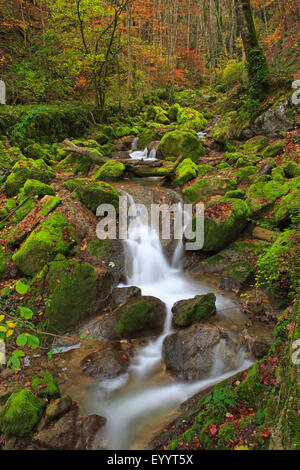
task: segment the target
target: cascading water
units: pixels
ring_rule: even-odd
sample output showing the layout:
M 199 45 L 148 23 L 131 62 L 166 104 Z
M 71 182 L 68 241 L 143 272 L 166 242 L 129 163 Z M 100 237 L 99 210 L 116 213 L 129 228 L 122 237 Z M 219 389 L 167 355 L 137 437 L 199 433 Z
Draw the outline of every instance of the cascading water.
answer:
M 251 361 L 245 361 L 243 354 L 236 354 L 233 370 L 224 369 L 220 354 L 224 341 L 217 350 L 215 362 L 210 378 L 192 383 L 177 382 L 167 383 L 165 379 L 159 385 L 155 379 L 159 374 L 159 367 L 162 362 L 162 347 L 165 337 L 172 332 L 171 320 L 172 316 L 171 308 L 176 301 L 193 297 L 197 294 L 204 294 L 212 291 L 212 288 L 188 278 L 180 268 L 180 256 L 183 249 L 182 242 L 179 241 L 171 263 L 165 258 L 159 237 L 144 221 L 141 214 L 137 213 L 134 220 L 135 224 L 129 224 L 128 238 L 125 242 L 127 250 L 128 274 L 126 285 L 140 287 L 143 295 L 150 295 L 159 298 L 166 304 L 167 314 L 163 332 L 157 339 L 148 341 L 146 345 L 140 349 L 132 361 L 127 373 L 115 379 L 100 383 L 94 393 L 92 406 L 89 411 L 104 415 L 107 419 L 106 429 L 107 449 L 130 449 L 138 432 L 150 421 L 156 416 L 162 416 L 196 393 L 238 371 L 249 367 Z M 216 309 L 225 309 L 233 306 L 230 300 L 217 294 Z M 129 202 L 133 205 L 133 199 L 129 195 Z

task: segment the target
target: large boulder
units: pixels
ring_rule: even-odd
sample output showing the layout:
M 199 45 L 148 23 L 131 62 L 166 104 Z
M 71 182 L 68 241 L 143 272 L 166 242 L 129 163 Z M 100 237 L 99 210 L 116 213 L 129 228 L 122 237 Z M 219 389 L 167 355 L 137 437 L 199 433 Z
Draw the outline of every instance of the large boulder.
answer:
M 39 272 L 46 263 L 54 259 L 57 254 L 67 255 L 75 244 L 75 230 L 60 213 L 56 212 L 50 216 L 37 228 L 32 232 L 18 251 L 14 254 L 12 258 L 17 267 L 25 274 L 29 276 L 32 276 Z
M 222 200 L 209 204 L 205 211 L 204 220 L 200 215 L 193 219 L 192 227 L 195 232 L 196 227 L 196 223 L 203 224 L 204 222 L 204 243 L 202 249 L 207 252 L 217 252 L 226 247 L 229 243 L 234 241 L 241 232 L 247 225 L 250 215 L 250 211 L 246 202 L 240 199 L 233 199 Z M 201 217 L 197 221 L 197 217 Z
M 209 376 L 215 362 L 216 349 L 223 337 L 222 331 L 217 327 L 206 324 L 194 324 L 188 328 L 178 330 L 177 332 L 166 337 L 163 344 L 163 359 L 166 365 L 167 371 L 181 380 L 193 381 L 203 379 Z M 223 344 L 224 350 L 224 356 L 222 353 L 224 364 L 224 369 L 232 370 L 235 354 Z
M 12 167 L 11 172 L 5 182 L 5 190 L 8 196 L 15 196 L 23 186 L 27 179 L 34 179 L 40 181 L 44 183 L 49 183 L 55 176 L 55 174 L 49 166 L 45 163 L 43 159 L 34 160 L 30 159 L 23 159 L 19 161 Z
M 295 116 L 299 111 L 299 106 L 292 105 L 290 98 L 272 107 L 255 119 L 252 129 L 257 135 L 260 134 L 273 138 L 275 137 L 279 137 L 282 131 L 289 131 L 293 129 L 295 125 Z
M 101 181 L 106 180 L 111 181 L 119 179 L 123 174 L 125 170 L 125 166 L 122 162 L 118 162 L 113 160 L 110 160 L 102 165 L 96 172 L 93 176 L 96 180 L 100 180 Z
M 191 184 L 186 185 L 183 190 L 183 194 L 189 202 L 196 202 L 204 199 L 210 196 L 215 195 L 224 195 L 227 191 L 237 189 L 237 183 L 236 179 L 232 178 L 217 178 L 219 177 L 211 178 L 204 178 L 200 176 Z
M 162 332 L 166 315 L 166 305 L 160 300 L 151 296 L 140 296 L 131 299 L 123 305 L 116 309 L 109 318 L 106 327 L 106 334 L 110 339 L 127 338 L 135 338 L 137 337 L 158 334 Z
M 187 182 L 197 177 L 198 173 L 198 167 L 190 158 L 186 158 L 177 166 L 176 171 L 176 177 L 173 182 L 173 186 L 181 186 L 185 184 Z
M 42 325 L 48 331 L 59 334 L 65 333 L 81 319 L 90 313 L 92 305 L 96 298 L 97 292 L 97 286 L 101 290 L 101 283 L 97 283 L 97 273 L 95 268 L 88 263 L 81 263 L 76 260 L 64 260 L 60 261 L 54 261 L 45 266 L 43 270 L 33 279 L 29 295 L 28 305 L 32 306 L 35 298 L 43 297 L 46 301 L 45 310 Z
M 215 304 L 216 298 L 215 294 L 211 293 L 203 295 L 196 295 L 193 299 L 182 300 L 175 303 L 172 308 L 173 315 L 172 320 L 172 325 L 175 327 L 185 327 L 189 326 L 194 323 L 197 323 L 201 321 L 206 320 L 211 316 L 216 314 L 216 308 Z
M 160 143 L 158 147 L 158 154 L 161 158 L 167 160 L 174 161 L 181 155 L 185 158 L 190 158 L 194 163 L 198 163 L 200 158 L 205 155 L 205 150 L 200 141 L 196 133 L 196 132 L 188 130 L 176 130 L 165 134 Z
M 0 431 L 7 435 L 23 436 L 31 432 L 42 416 L 45 405 L 44 400 L 36 396 L 30 391 L 26 389 L 23 389 L 12 394 L 0 409 Z
M 98 206 L 105 203 L 110 204 L 114 206 L 117 211 L 118 209 L 119 199 L 119 195 L 115 188 L 109 184 L 101 181 L 97 181 L 92 179 L 78 178 L 74 178 L 63 184 L 67 189 L 73 193 L 74 197 L 78 199 L 89 209 L 94 212 L 96 212 Z
M 91 376 L 95 376 L 105 380 L 108 379 L 112 379 L 125 372 L 129 365 L 129 358 L 121 347 L 120 343 L 116 342 L 117 343 L 105 343 L 99 347 L 99 350 L 88 355 L 82 360 L 81 365 L 84 374 Z

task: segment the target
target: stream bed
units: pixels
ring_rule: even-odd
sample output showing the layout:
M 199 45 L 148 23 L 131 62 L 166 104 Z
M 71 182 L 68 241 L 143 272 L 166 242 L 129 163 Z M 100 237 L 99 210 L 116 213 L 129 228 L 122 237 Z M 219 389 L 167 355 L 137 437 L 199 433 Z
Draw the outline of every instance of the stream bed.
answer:
M 124 241 L 125 245 L 127 282 L 117 287 L 138 286 L 144 295 L 155 296 L 165 303 L 167 312 L 163 331 L 158 337 L 147 340 L 140 348 L 132 359 L 127 372 L 114 379 L 102 381 L 90 388 L 82 407 L 85 414 L 95 413 L 107 417 L 107 423 L 101 441 L 101 447 L 117 450 L 137 448 L 143 434 L 164 416 L 176 409 L 179 405 L 193 395 L 237 372 L 247 368 L 254 362 L 245 356 L 245 350 L 241 347 L 235 352 L 234 359 L 229 366 L 224 362 L 222 357 L 225 340 L 222 339 L 216 349 L 214 362 L 209 375 L 202 380 L 193 382 L 185 382 L 177 380 L 166 373 L 162 357 L 163 340 L 174 331 L 171 324 L 172 316 L 171 309 L 175 302 L 211 292 L 215 292 L 216 296 L 217 319 L 235 325 L 231 335 L 235 336 L 237 329 L 242 328 L 245 320 L 244 315 L 240 310 L 237 302 L 229 295 L 224 295 L 203 280 L 191 278 L 182 268 L 183 244 L 179 239 L 171 260 L 165 256 L 160 239 L 143 220 L 138 212 L 133 224 L 129 226 L 128 238 Z M 135 202 L 130 193 L 130 183 L 126 189 L 131 206 Z

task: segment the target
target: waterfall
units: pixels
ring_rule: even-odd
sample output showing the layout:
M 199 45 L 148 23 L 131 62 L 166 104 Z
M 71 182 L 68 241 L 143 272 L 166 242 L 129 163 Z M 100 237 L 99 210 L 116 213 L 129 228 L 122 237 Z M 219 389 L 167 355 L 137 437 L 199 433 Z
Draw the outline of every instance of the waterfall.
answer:
M 137 211 L 135 216 L 129 220 L 128 238 L 125 242 L 127 262 L 129 268 L 126 285 L 140 287 L 143 295 L 150 295 L 158 298 L 165 303 L 167 313 L 163 331 L 156 339 L 150 340 L 142 347 L 132 359 L 127 373 L 120 376 L 115 379 L 100 383 L 94 393 L 94 404 L 90 411 L 106 416 L 107 420 L 106 428 L 107 448 L 112 449 L 129 449 L 139 431 L 156 416 L 160 416 L 173 409 L 194 394 L 223 379 L 249 366 L 252 363 L 237 355 L 237 359 L 232 370 L 223 369 L 220 354 L 225 339 L 217 350 L 215 365 L 209 378 L 192 383 L 176 382 L 169 383 L 164 382 L 158 385 L 153 381 L 162 362 L 162 347 L 165 337 L 172 332 L 172 314 L 171 309 L 176 301 L 193 297 L 197 294 L 203 294 L 213 291 L 210 286 L 192 280 L 181 271 L 179 262 L 183 249 L 182 242 L 179 241 L 171 263 L 165 258 L 158 234 L 145 223 L 141 211 Z M 230 300 L 217 294 L 217 309 L 229 304 Z M 128 195 L 130 205 L 134 204 L 133 197 Z M 122 283 L 119 287 L 125 287 Z

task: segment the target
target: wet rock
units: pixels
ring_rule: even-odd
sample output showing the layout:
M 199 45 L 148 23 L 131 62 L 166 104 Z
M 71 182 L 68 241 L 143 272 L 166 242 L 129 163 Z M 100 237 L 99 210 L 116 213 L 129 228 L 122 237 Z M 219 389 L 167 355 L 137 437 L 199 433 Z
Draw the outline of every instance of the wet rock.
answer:
M 216 327 L 208 325 L 202 325 L 196 324 L 188 328 L 181 330 L 166 337 L 163 344 L 163 359 L 166 365 L 167 371 L 179 379 L 190 381 L 198 380 L 207 377 L 213 365 L 214 361 L 216 347 L 222 337 L 220 330 Z
M 81 429 L 81 439 L 79 445 L 80 449 L 88 450 L 93 448 L 93 443 L 95 439 L 103 427 L 106 422 L 106 418 L 96 414 L 92 414 L 83 419 Z M 97 450 L 99 450 L 99 446 L 97 444 Z
M 44 449 L 55 450 L 83 450 L 91 448 L 94 438 L 106 422 L 106 418 L 96 415 L 91 415 L 86 418 L 79 416 L 79 410 L 78 405 L 74 403 L 71 410 L 59 419 L 49 423 L 48 427 L 35 434 L 32 440 L 34 444 Z
M 151 334 L 158 334 L 162 332 L 166 314 L 166 308 L 164 303 L 160 300 L 151 296 L 141 296 L 129 300 L 126 304 L 121 306 L 114 311 L 107 326 L 107 335 L 110 339 L 127 338 L 134 338 Z
M 141 289 L 137 287 L 133 286 L 128 286 L 130 287 L 115 288 L 112 293 L 108 301 L 112 308 L 115 308 L 120 305 L 126 302 L 133 297 L 141 296 Z
M 226 267 L 221 278 L 220 284 L 220 288 L 227 291 L 239 292 L 241 288 L 245 287 L 249 282 L 253 279 L 255 270 L 252 264 L 247 261 L 243 261 L 245 262 L 240 262 L 234 263 Z
M 128 355 L 124 353 L 123 349 L 119 343 L 111 343 L 100 347 L 98 351 L 92 353 L 87 356 L 82 360 L 81 364 L 83 372 L 87 375 L 100 377 L 102 379 L 112 379 L 123 373 L 127 370 L 129 363 Z
M 46 415 L 47 421 L 51 421 L 56 419 L 65 413 L 69 411 L 72 406 L 72 399 L 69 395 L 65 395 L 53 401 L 47 406 L 46 411 Z
M 267 354 L 269 349 L 271 345 L 271 340 L 266 338 L 263 336 L 254 336 L 250 334 L 249 333 L 247 329 L 244 329 L 241 333 L 241 337 L 240 341 L 242 345 L 246 347 L 248 351 L 250 351 L 255 358 L 257 359 L 261 359 Z
M 193 299 L 182 300 L 175 303 L 172 308 L 173 315 L 172 320 L 172 325 L 175 327 L 185 327 L 189 326 L 194 323 L 197 323 L 203 320 L 207 320 L 211 316 L 216 314 L 216 308 L 215 304 L 216 298 L 215 294 L 212 293 L 204 295 L 196 295 Z

